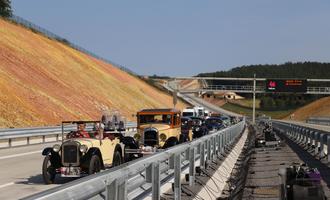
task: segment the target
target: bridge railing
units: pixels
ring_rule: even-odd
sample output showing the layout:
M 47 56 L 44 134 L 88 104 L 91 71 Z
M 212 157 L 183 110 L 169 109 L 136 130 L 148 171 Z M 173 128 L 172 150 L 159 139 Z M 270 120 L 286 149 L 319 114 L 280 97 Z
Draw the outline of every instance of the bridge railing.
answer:
M 312 124 L 325 125 L 330 126 L 330 117 L 310 117 L 305 121 L 308 123 Z
M 22 128 L 4 129 L 0 129 L 0 148 L 8 148 L 12 147 L 43 143 L 50 142 L 55 142 L 61 140 L 62 129 L 61 126 L 54 126 L 50 127 L 40 127 Z M 131 132 L 136 130 L 136 122 L 127 122 L 126 127 L 126 131 Z M 64 126 L 64 132 L 67 133 L 76 130 L 76 126 L 72 125 Z
M 294 124 L 276 121 L 273 121 L 272 123 L 275 130 L 285 134 L 289 138 L 293 141 L 298 144 L 307 151 L 311 153 L 311 154 L 319 159 L 323 160 L 327 163 L 330 163 L 330 132 L 328 132 L 307 127 Z
M 119 200 L 132 199 L 140 199 L 149 195 L 154 199 L 160 199 L 161 191 L 161 184 L 166 183 L 174 179 L 173 189 L 174 191 L 174 199 L 181 199 L 181 181 L 183 173 L 187 173 L 189 178 L 189 185 L 192 186 L 195 184 L 195 172 L 196 164 L 202 168 L 206 168 L 206 163 L 216 158 L 217 154 L 223 153 L 225 149 L 229 147 L 241 134 L 245 126 L 244 120 L 237 124 L 222 130 L 187 143 L 181 144 L 161 152 L 156 153 L 105 171 L 98 174 L 86 177 L 47 191 L 25 198 L 28 200 L 40 200 L 45 199 L 49 200 L 66 199 L 80 200 L 93 198 L 94 199 Z

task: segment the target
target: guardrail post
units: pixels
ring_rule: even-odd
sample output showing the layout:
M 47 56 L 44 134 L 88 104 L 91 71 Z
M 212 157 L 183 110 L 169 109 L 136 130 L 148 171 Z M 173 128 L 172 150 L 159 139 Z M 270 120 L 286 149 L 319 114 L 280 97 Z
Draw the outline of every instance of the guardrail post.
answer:
M 327 135 L 327 160 L 329 164 L 330 162 L 330 135 Z
M 169 167 L 170 169 L 174 169 L 175 167 L 174 162 L 175 164 L 175 156 L 173 153 L 171 156 L 170 154 L 169 161 Z
M 106 180 L 106 200 L 118 200 L 118 196 L 117 192 L 118 188 L 118 183 L 116 179 L 110 182 L 107 182 Z
M 213 141 L 212 148 L 213 146 L 212 155 L 212 160 L 215 160 L 216 158 L 216 147 L 217 137 L 213 137 L 212 140 Z
M 312 131 L 308 130 L 307 133 L 307 138 L 308 136 L 307 141 L 307 143 L 310 145 L 314 144 L 313 143 L 312 135 Z
M 220 155 L 221 151 L 221 135 L 219 135 L 221 134 L 217 135 L 217 155 Z
M 324 157 L 324 135 L 326 134 L 322 133 L 320 135 L 320 158 Z
M 193 186 L 195 182 L 195 149 L 194 147 L 190 147 L 189 150 L 189 186 Z
M 127 180 L 125 177 L 124 180 L 121 181 L 118 185 L 118 200 L 126 200 L 127 198 Z
M 174 199 L 176 200 L 180 200 L 181 198 L 181 156 L 182 155 L 178 154 L 176 156 L 175 154 L 174 171 Z
M 318 148 L 319 144 L 319 132 L 315 132 L 314 134 L 315 142 L 315 152 L 314 152 L 316 156 L 318 154 L 319 150 Z
M 201 142 L 200 145 L 200 167 L 204 169 L 205 167 L 205 151 L 204 142 Z
M 148 183 L 152 183 L 152 199 L 155 200 L 159 200 L 160 198 L 160 172 L 159 163 L 157 162 L 158 163 L 153 163 L 149 165 L 146 169 L 146 182 Z
M 208 163 L 211 159 L 211 138 L 207 139 L 206 143 L 207 145 L 207 161 Z

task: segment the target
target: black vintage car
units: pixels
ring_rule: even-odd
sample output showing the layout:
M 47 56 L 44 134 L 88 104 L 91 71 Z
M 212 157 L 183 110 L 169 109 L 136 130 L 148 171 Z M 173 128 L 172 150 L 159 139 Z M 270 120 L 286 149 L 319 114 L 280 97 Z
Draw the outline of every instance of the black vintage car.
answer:
M 207 119 L 206 118 L 205 123 L 209 131 L 215 131 L 220 130 L 224 128 L 225 128 L 225 127 L 222 120 L 220 118 L 216 117 L 211 117 Z
M 198 138 L 208 134 L 209 132 L 205 123 L 204 119 L 199 117 L 191 117 L 193 127 L 192 130 L 193 134 L 193 138 Z

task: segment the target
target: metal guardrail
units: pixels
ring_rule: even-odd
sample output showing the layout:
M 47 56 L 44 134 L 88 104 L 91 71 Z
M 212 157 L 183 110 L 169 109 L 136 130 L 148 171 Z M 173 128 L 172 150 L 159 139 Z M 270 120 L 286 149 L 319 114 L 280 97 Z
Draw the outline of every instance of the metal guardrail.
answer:
M 312 154 L 320 159 L 326 159 L 326 163 L 330 163 L 330 132 L 323 131 L 315 129 L 294 124 L 276 121 L 273 121 L 272 123 L 275 130 L 279 131 L 282 133 L 286 134 L 290 139 L 304 148 Z
M 207 162 L 215 159 L 216 155 L 221 153 L 238 138 L 244 129 L 245 125 L 245 119 L 237 124 L 209 135 L 203 137 L 190 142 L 175 146 L 162 152 L 156 153 L 147 157 L 136 160 L 97 174 L 80 179 L 61 186 L 26 198 L 28 200 L 40 200 L 45 199 L 49 200 L 66 199 L 80 200 L 93 198 L 94 199 L 119 200 L 134 199 L 140 199 L 151 193 L 152 199 L 160 199 L 161 192 L 160 188 L 163 183 L 167 182 L 174 176 L 174 199 L 179 200 L 181 197 L 181 175 L 183 170 L 189 168 L 189 185 L 192 186 L 195 184 L 195 167 L 197 162 L 201 168 L 205 168 Z
M 315 124 L 321 125 L 325 125 L 330 126 L 330 117 L 309 117 L 306 121 L 306 123 Z
M 52 142 L 61 140 L 61 135 L 62 131 L 61 126 L 55 126 L 51 127 L 38 127 L 24 128 L 4 129 L 0 129 L 0 149 L 3 148 L 9 148 L 14 146 L 18 146 L 34 144 L 38 144 L 48 142 Z M 126 130 L 129 131 L 136 131 L 136 123 L 134 122 L 127 122 L 126 126 Z M 76 130 L 76 126 L 69 125 L 64 128 L 65 133 Z

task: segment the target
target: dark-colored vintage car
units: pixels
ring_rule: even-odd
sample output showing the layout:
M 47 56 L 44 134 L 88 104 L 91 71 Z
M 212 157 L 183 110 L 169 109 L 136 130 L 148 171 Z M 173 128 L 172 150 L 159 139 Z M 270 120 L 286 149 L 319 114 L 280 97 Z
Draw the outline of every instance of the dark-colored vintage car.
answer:
M 209 132 L 205 123 L 204 119 L 199 117 L 191 117 L 193 126 L 192 130 L 193 134 L 193 138 L 198 138 L 208 134 Z
M 207 119 L 206 118 L 205 123 L 209 131 L 215 131 L 220 130 L 224 128 L 225 128 L 221 119 L 217 117 L 211 117 Z

